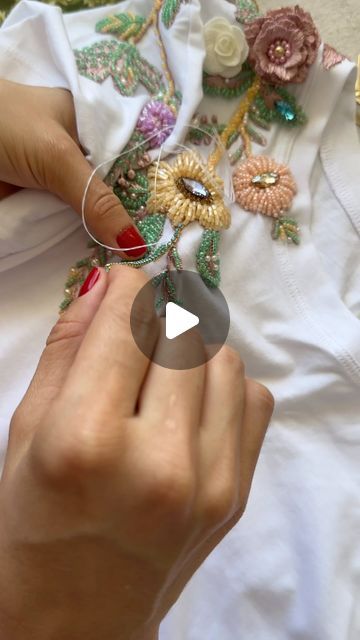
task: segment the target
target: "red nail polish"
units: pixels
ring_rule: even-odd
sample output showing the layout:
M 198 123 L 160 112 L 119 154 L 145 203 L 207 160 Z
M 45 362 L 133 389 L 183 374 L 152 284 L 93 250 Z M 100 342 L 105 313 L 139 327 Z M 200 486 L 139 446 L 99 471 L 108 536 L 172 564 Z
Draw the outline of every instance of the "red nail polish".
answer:
M 85 294 L 91 290 L 96 283 L 100 275 L 100 270 L 96 267 L 94 267 L 89 273 L 87 277 L 81 287 L 79 293 L 79 297 Z
M 144 239 L 133 225 L 131 225 L 123 230 L 116 238 L 117 243 L 121 250 L 123 250 L 126 255 L 133 258 L 137 258 L 145 254 L 147 248 L 143 246 L 147 244 Z M 135 247 L 140 247 L 141 244 L 141 248 L 132 248 Z

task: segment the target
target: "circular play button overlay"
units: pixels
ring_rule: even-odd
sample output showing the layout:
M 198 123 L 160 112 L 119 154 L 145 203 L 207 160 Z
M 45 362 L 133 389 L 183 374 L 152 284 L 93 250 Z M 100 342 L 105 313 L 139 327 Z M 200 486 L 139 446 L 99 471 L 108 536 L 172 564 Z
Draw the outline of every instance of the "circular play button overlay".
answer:
M 159 278 L 148 282 L 138 293 L 132 306 L 130 320 L 132 335 L 138 347 L 146 357 L 162 367 L 180 370 L 193 368 L 204 364 L 218 352 L 226 341 L 229 332 L 230 318 L 228 305 L 219 288 L 211 289 L 207 287 L 199 275 L 191 271 L 172 271 L 167 273 L 159 283 Z M 158 336 L 154 339 L 154 317 L 159 319 L 157 328 Z

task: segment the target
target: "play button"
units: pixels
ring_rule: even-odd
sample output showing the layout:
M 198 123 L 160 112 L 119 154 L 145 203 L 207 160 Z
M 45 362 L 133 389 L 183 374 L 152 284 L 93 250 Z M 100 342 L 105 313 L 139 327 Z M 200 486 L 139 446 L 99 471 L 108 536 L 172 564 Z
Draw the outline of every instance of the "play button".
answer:
M 166 303 L 166 338 L 173 339 L 184 333 L 199 324 L 199 317 L 172 302 Z
M 219 288 L 210 289 L 196 272 L 189 271 L 166 271 L 148 282 L 138 293 L 131 308 L 130 323 L 133 337 L 138 347 L 145 356 L 165 368 L 182 370 L 200 366 L 212 358 L 220 349 L 227 339 L 230 323 L 229 309 L 225 299 Z

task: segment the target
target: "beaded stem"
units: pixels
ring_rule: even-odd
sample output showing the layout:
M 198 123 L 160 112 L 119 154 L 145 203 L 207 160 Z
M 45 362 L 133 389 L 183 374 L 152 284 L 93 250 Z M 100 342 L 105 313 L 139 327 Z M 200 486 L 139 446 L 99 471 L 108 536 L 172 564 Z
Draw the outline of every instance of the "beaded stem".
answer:
M 165 96 L 165 102 L 169 102 L 171 98 L 175 95 L 175 86 L 169 67 L 166 53 L 161 36 L 159 28 L 159 17 L 163 2 L 163 0 L 156 0 L 148 18 L 139 32 L 132 40 L 134 44 L 138 43 L 145 35 L 151 25 L 153 25 L 160 51 L 160 55 L 162 63 L 162 67 L 168 84 L 168 89 Z
M 181 224 L 175 228 L 174 234 L 170 240 L 170 241 L 165 244 L 158 246 L 153 253 L 138 260 L 107 263 L 105 266 L 105 270 L 108 272 L 114 265 L 125 266 L 129 266 L 135 268 L 140 268 L 145 265 L 155 261 L 173 249 L 176 245 L 179 239 L 184 228 L 185 227 Z
M 162 4 L 164 0 L 155 0 L 154 5 L 150 13 L 148 18 L 139 32 L 136 37 L 133 38 L 132 41 L 135 44 L 139 42 L 144 36 L 148 30 L 151 25 L 157 20 L 157 16 L 161 9 Z
M 170 99 L 174 96 L 175 92 L 175 85 L 170 71 L 165 48 L 162 39 L 160 32 L 159 25 L 159 19 L 160 11 L 162 0 L 159 1 L 159 7 L 155 13 L 153 21 L 154 30 L 156 34 L 159 47 L 160 51 L 160 55 L 162 63 L 162 67 L 167 81 L 168 87 L 165 98 L 165 102 L 169 103 Z
M 224 130 L 220 136 L 219 141 L 215 150 L 210 156 L 208 160 L 208 166 L 210 170 L 213 170 L 219 162 L 223 154 L 223 150 L 226 146 L 229 138 L 239 131 L 243 139 L 245 152 L 250 155 L 251 151 L 250 139 L 248 135 L 242 127 L 243 121 L 251 106 L 251 105 L 259 91 L 261 83 L 260 78 L 255 78 L 253 83 L 246 93 L 245 97 L 241 101 L 238 107 Z

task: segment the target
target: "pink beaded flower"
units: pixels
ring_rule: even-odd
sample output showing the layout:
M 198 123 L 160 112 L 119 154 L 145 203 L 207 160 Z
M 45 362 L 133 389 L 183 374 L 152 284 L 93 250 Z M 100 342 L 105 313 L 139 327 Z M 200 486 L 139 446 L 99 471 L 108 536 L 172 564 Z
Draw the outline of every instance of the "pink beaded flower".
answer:
M 149 138 L 149 144 L 151 148 L 154 148 L 162 145 L 171 133 L 176 123 L 176 117 L 172 109 L 167 105 L 159 101 L 152 100 L 144 106 L 137 123 L 137 129 L 147 138 Z
M 272 159 L 266 156 L 253 156 L 238 166 L 233 175 L 233 182 L 236 201 L 240 204 L 243 209 L 255 213 L 259 213 L 276 218 L 285 213 L 291 206 L 293 199 L 297 192 L 297 187 L 294 179 L 288 167 L 283 164 L 279 164 Z
M 320 36 L 310 14 L 298 6 L 269 11 L 264 17 L 260 17 L 245 24 L 244 30 L 250 48 L 249 61 L 254 65 L 256 73 L 262 78 L 273 84 L 282 85 L 289 83 L 299 83 L 304 82 L 308 74 L 310 67 L 315 61 L 320 42 Z

